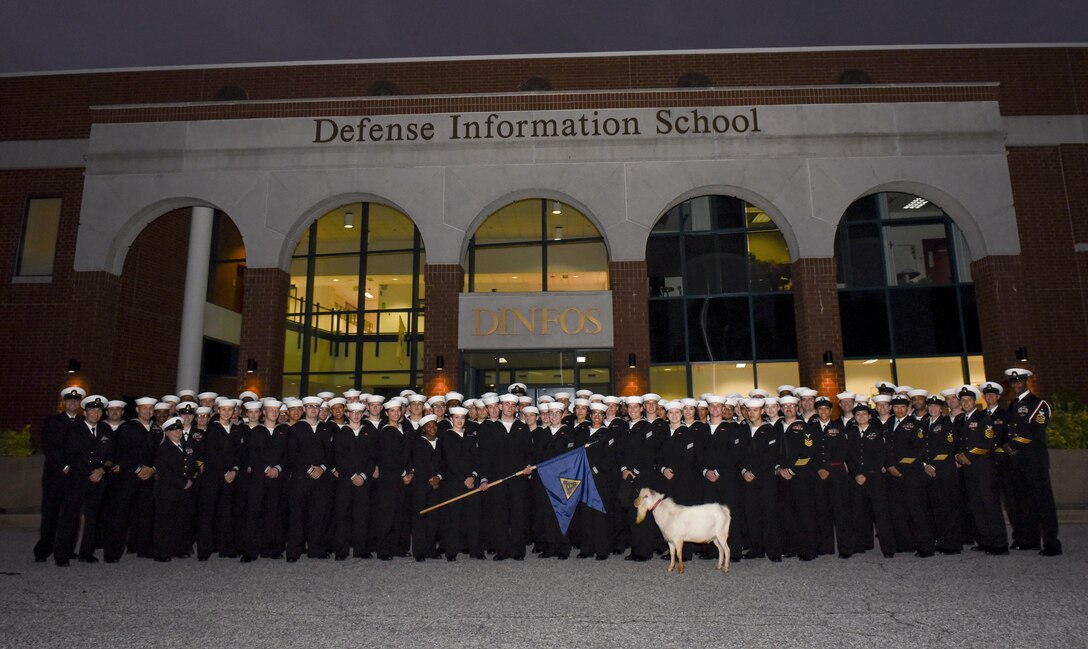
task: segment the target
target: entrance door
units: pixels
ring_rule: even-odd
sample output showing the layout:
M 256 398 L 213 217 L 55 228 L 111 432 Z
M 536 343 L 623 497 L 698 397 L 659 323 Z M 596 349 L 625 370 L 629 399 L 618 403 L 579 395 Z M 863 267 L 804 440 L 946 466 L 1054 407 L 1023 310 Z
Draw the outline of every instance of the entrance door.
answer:
M 474 397 L 486 392 L 506 392 L 510 384 L 517 382 L 523 383 L 528 387 L 527 394 L 535 400 L 541 395 L 564 391 L 572 392 L 579 389 L 588 389 L 601 394 L 610 394 L 612 387 L 612 350 L 562 350 L 532 351 L 520 350 L 516 351 L 503 351 L 465 352 L 463 360 L 464 372 L 462 386 L 466 397 Z

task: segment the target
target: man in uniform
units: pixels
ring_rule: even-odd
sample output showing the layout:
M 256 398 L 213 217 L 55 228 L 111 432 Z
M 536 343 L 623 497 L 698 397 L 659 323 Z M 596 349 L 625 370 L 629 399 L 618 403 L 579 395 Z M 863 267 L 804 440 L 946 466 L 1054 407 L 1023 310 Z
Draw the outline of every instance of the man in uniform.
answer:
M 478 434 L 482 470 L 480 476 L 481 489 L 487 493 L 484 503 L 485 517 L 492 522 L 492 541 L 495 547 L 494 560 L 499 561 L 509 557 L 518 560 L 524 559 L 528 525 L 527 496 L 528 482 L 519 476 L 506 481 L 491 490 L 490 482 L 517 473 L 528 476 L 527 469 L 533 462 L 532 438 L 527 426 L 516 418 L 518 396 L 505 394 L 498 399 L 501 403 L 501 418 L 491 419 L 481 424 Z
M 856 426 L 848 432 L 849 455 L 847 463 L 856 487 L 853 493 L 853 513 L 855 520 L 856 537 L 863 546 L 863 539 L 872 540 L 874 524 L 878 534 L 881 550 L 885 558 L 893 558 L 897 548 L 894 530 L 889 510 L 886 486 L 886 469 L 889 447 L 882 424 L 873 421 L 872 411 L 863 403 L 856 403 L 853 409 L 853 416 Z
M 975 403 L 977 395 L 973 386 L 963 386 L 958 396 L 965 412 L 958 419 L 956 459 L 963 469 L 963 478 L 966 484 L 967 503 L 978 537 L 978 543 L 973 549 L 994 555 L 1008 554 L 1006 529 L 997 489 L 993 452 L 998 444 L 998 432 L 1004 425 L 1004 415 L 989 414 L 976 410 Z
M 915 550 L 915 557 L 926 558 L 935 554 L 935 542 L 926 503 L 924 462 L 925 456 L 925 433 L 920 423 L 908 413 L 910 401 L 906 395 L 898 394 L 891 399 L 894 416 L 887 424 L 890 452 L 887 459 L 888 487 L 892 518 L 897 547 L 899 551 Z
M 115 509 L 105 542 L 104 556 L 107 563 L 116 563 L 125 552 L 126 546 L 136 551 L 138 556 L 150 558 L 152 554 L 154 450 L 162 435 L 161 429 L 151 420 L 156 399 L 145 397 L 136 400 L 136 419 L 126 421 L 116 432 L 113 442 L 113 465 L 111 472 L 117 479 Z
M 55 551 L 55 561 L 58 566 L 67 566 L 75 551 L 76 539 L 82 520 L 83 530 L 78 555 L 81 562 L 96 563 L 95 551 L 100 508 L 105 484 L 104 475 L 110 464 L 109 456 L 110 442 L 109 427 L 99 423 L 108 400 L 104 397 L 96 395 L 84 399 L 80 404 L 84 411 L 84 419 L 73 421 L 66 436 L 63 473 L 68 477 L 64 503 L 62 507 Z
M 1058 534 L 1058 522 L 1049 471 L 1049 456 L 1047 448 L 1047 427 L 1051 414 L 1049 404 L 1028 390 L 1026 380 L 1032 373 L 1019 367 L 1004 371 L 1015 396 L 1009 407 L 1007 452 L 1011 457 L 1017 488 L 1017 509 L 1023 512 L 1021 531 L 1014 528 L 1015 549 L 1035 549 L 1041 534 L 1042 543 L 1041 556 L 1055 556 L 1063 554 Z
M 286 561 L 295 563 L 305 549 L 309 558 L 318 559 L 327 559 L 329 555 L 324 547 L 325 534 L 330 510 L 326 485 L 333 477 L 327 472 L 332 465 L 331 448 L 319 430 L 319 414 L 322 398 L 310 396 L 302 399 L 306 417 L 293 425 L 288 432 L 287 451 L 287 462 L 292 474 L 289 490 L 289 522 L 286 543 Z
M 79 413 L 81 400 L 86 396 L 86 392 L 78 386 L 68 386 L 61 393 L 64 410 L 47 418 L 43 426 L 41 438 L 41 445 L 44 455 L 44 462 L 42 478 L 42 500 L 39 539 L 34 548 L 35 562 L 45 562 L 53 554 L 60 511 L 66 496 L 66 479 L 63 470 L 65 463 L 65 454 L 64 445 L 69 428 L 82 418 Z
M 955 463 L 955 441 L 954 426 L 950 417 L 943 412 L 945 401 L 942 396 L 935 394 L 927 397 L 927 419 L 925 452 L 926 494 L 935 525 L 936 539 L 936 551 L 942 554 L 951 555 L 960 554 L 962 546 L 960 499 L 960 472 Z

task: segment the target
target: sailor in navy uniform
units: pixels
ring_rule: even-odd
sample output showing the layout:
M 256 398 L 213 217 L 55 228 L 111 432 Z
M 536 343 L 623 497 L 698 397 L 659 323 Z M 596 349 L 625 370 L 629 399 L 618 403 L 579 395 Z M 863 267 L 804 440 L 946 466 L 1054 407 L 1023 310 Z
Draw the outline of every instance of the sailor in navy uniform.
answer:
M 909 398 L 898 393 L 891 401 L 895 416 L 887 424 L 890 453 L 887 459 L 888 487 L 893 526 L 895 533 L 897 549 L 901 551 L 914 550 L 917 557 L 924 558 L 931 557 L 935 552 L 935 543 L 928 511 L 926 507 L 924 462 L 925 456 L 925 433 L 921 424 L 908 413 Z
M 975 409 L 975 401 L 979 394 L 974 386 L 962 386 L 959 395 L 964 412 L 958 420 L 956 458 L 962 468 L 967 494 L 967 502 L 978 538 L 974 549 L 995 555 L 1008 554 L 1007 537 L 1004 516 L 1001 510 L 993 455 L 999 441 L 999 432 L 1004 425 L 1003 415 L 996 416 Z
M 950 417 L 944 413 L 945 400 L 940 394 L 934 394 L 927 397 L 927 420 L 925 453 L 926 491 L 927 501 L 935 522 L 936 550 L 942 554 L 959 554 L 962 548 L 961 514 L 960 509 L 961 492 L 959 470 L 955 462 L 955 439 L 954 426 Z
M 1019 367 L 1004 371 L 1012 392 L 1016 396 L 1009 407 L 1007 444 L 1006 451 L 1011 457 L 1016 479 L 1017 509 L 1023 513 L 1021 530 L 1014 529 L 1015 549 L 1034 549 L 1041 535 L 1042 547 L 1040 554 L 1046 556 L 1057 556 L 1063 552 L 1059 538 L 1055 504 L 1049 471 L 1049 456 L 1047 448 L 1047 428 L 1051 415 L 1050 406 L 1027 388 L 1027 379 L 1032 373 Z
M 747 423 L 740 425 L 747 428 L 748 441 L 745 456 L 741 463 L 740 471 L 744 481 L 745 509 L 751 546 L 747 558 L 759 558 L 766 556 L 771 562 L 780 562 L 782 558 L 782 545 L 778 501 L 779 470 L 782 462 L 779 430 L 773 425 L 762 421 L 764 400 L 752 398 L 744 402 Z
M 63 473 L 66 477 L 65 499 L 61 510 L 55 549 L 55 561 L 58 566 L 67 566 L 75 551 L 76 539 L 82 521 L 83 529 L 78 556 L 81 562 L 96 563 L 95 551 L 100 508 L 105 485 L 105 474 L 109 467 L 110 440 L 109 427 L 100 421 L 108 400 L 104 396 L 94 395 L 84 398 L 80 404 L 84 412 L 84 417 L 71 423 L 65 439 Z
M 64 410 L 47 418 L 44 423 L 41 436 L 41 445 L 44 455 L 44 461 L 42 479 L 42 497 L 39 539 L 34 548 L 35 562 L 44 562 L 53 554 L 61 508 L 66 497 L 66 477 L 63 471 L 65 464 L 65 441 L 69 428 L 82 418 L 79 413 L 81 400 L 87 396 L 85 390 L 77 386 L 70 386 L 61 391 Z
M 448 408 L 450 427 L 439 435 L 438 447 L 446 474 L 443 483 L 443 499 L 453 498 L 476 488 L 479 459 L 475 436 L 466 432 L 467 409 L 457 404 Z M 479 499 L 469 497 L 440 509 L 441 521 L 440 526 L 441 542 L 447 561 L 455 561 L 458 554 L 465 551 L 474 558 L 485 559 L 480 547 L 480 504 Z
M 191 549 L 185 537 L 181 515 L 189 492 L 192 488 L 196 467 L 191 454 L 187 453 L 182 443 L 182 433 L 184 425 L 180 417 L 173 417 L 163 423 L 164 437 L 156 449 L 155 458 L 156 475 L 154 488 L 155 504 L 153 551 L 155 562 L 168 562 L 173 558 L 188 558 Z
M 849 449 L 847 462 L 855 487 L 853 494 L 853 511 L 857 538 L 872 539 L 874 524 L 879 538 L 881 550 L 885 558 L 893 558 L 897 549 L 895 535 L 888 504 L 886 468 L 890 446 L 887 441 L 883 425 L 878 422 L 872 410 L 863 401 L 854 404 L 853 415 L 855 426 L 848 431 L 848 443 Z
M 817 469 L 819 460 L 817 453 L 817 430 L 798 417 L 799 399 L 791 394 L 779 398 L 785 417 L 780 421 L 783 449 L 783 460 L 779 475 L 783 481 L 780 487 L 784 491 L 783 506 L 787 508 L 782 520 L 789 523 L 784 544 L 786 552 L 797 556 L 802 562 L 816 559 L 818 552 L 818 542 L 816 516 Z
M 664 492 L 664 477 L 654 469 L 664 441 L 664 435 L 661 430 L 642 417 L 643 396 L 632 396 L 626 400 L 630 419 L 630 430 L 619 446 L 617 460 L 621 479 L 630 486 L 630 492 L 636 493 L 644 487 Z M 626 523 L 631 529 L 630 552 L 624 560 L 640 562 L 650 559 L 656 547 L 663 546 L 663 540 L 656 525 L 637 525 L 635 521 L 637 512 L 631 505 L 632 500 L 622 501 Z

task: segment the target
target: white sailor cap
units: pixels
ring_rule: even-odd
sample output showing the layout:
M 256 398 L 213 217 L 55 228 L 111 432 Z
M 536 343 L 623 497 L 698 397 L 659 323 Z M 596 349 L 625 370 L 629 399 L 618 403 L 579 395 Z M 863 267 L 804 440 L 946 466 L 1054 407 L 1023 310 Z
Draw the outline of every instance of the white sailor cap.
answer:
M 106 408 L 125 408 L 128 404 L 122 400 L 111 400 L 107 402 Z M 179 411 L 186 406 L 179 406 Z M 189 405 L 187 406 L 190 408 L 193 406 Z
M 386 410 L 393 409 L 391 408 L 403 409 L 404 405 L 401 399 L 399 397 L 390 399 L 383 404 L 383 408 Z
M 284 400 L 284 405 L 288 408 L 297 408 L 302 407 L 306 404 L 303 401 L 297 398 L 292 397 Z
M 593 395 L 593 391 L 586 389 L 580 389 L 575 392 L 575 397 L 587 398 Z
M 371 394 L 367 399 L 367 403 L 374 403 L 381 404 L 385 402 L 385 397 L 381 395 L 375 394 Z
M 551 403 L 555 401 L 553 397 L 549 395 L 541 395 L 538 400 L 538 404 L 542 404 Z
M 180 397 L 176 395 L 166 395 L 161 397 L 161 401 L 173 404 L 177 404 L 181 401 Z
M 530 397 L 526 396 L 519 396 L 518 399 L 519 404 L 532 404 L 532 400 Z
M 1033 372 L 1023 368 L 1009 368 L 1004 371 L 1005 376 L 1011 381 L 1016 381 L 1025 380 L 1033 375 Z
M 349 412 L 363 412 L 366 410 L 366 406 L 360 402 L 354 402 L 347 404 L 346 409 Z
M 765 403 L 764 399 L 756 398 L 749 398 L 744 401 L 744 406 L 747 408 L 760 408 L 764 407 Z
M 765 405 L 777 405 L 780 403 L 780 399 L 775 396 L 769 396 L 764 399 Z
M 998 383 L 992 381 L 988 381 L 983 383 L 980 387 L 983 394 L 988 393 L 998 394 L 999 395 L 1003 393 L 1003 387 Z
M 979 389 L 972 385 L 963 385 L 960 389 L 958 394 L 961 398 L 965 396 L 971 396 L 976 400 L 982 395 Z
M 207 391 L 209 392 L 202 392 L 197 395 L 197 399 L 201 401 L 206 400 L 213 400 L 219 397 L 218 393 Z
M 635 404 L 639 404 L 639 405 L 643 404 L 644 397 L 637 395 L 634 395 L 626 397 L 626 402 L 628 405 Z
M 653 400 L 651 401 L 659 402 L 662 400 L 661 396 L 655 393 L 647 393 L 642 396 L 643 402 Z
M 156 399 L 149 397 L 142 397 L 135 400 L 135 405 L 139 407 L 142 406 L 153 406 L 157 403 Z
M 421 418 L 416 426 L 421 429 L 428 423 L 437 422 L 437 417 L 432 414 L 430 415 L 426 415 Z
M 795 393 L 795 395 L 802 399 L 807 398 L 813 398 L 819 395 L 816 390 L 809 388 L 799 388 Z
M 467 408 L 459 406 L 454 406 L 449 409 L 449 413 L 451 416 L 454 415 L 467 416 L 468 412 Z
M 851 392 L 844 391 L 837 394 L 836 397 L 840 402 L 844 400 L 855 400 L 857 399 L 855 394 Z
M 749 391 L 748 396 L 751 398 L 765 398 L 771 395 L 765 390 L 760 389 L 756 388 Z
M 327 401 L 330 407 L 337 405 L 347 405 L 347 400 L 343 397 L 335 397 Z
M 287 412 L 288 410 L 288 406 L 285 404 L 281 404 L 281 405 L 279 408 L 280 412 Z
M 957 396 L 958 392 L 958 388 L 947 388 L 941 391 L 941 395 L 946 398 Z
M 83 399 L 86 395 L 86 391 L 82 388 L 78 386 L 68 386 L 61 391 L 60 395 L 61 399 L 66 400 L 70 399 L 79 400 Z
M 879 390 L 890 390 L 893 392 L 897 391 L 897 386 L 889 381 L 880 381 L 875 384 L 875 388 Z
M 697 401 L 692 398 L 689 397 L 680 399 L 679 400 L 682 405 L 686 407 L 694 407 L 697 405 Z
M 592 393 L 589 398 L 590 401 L 604 402 L 603 401 L 606 396 L 598 393 Z
M 160 410 L 170 410 L 171 404 L 163 401 L 159 401 L 154 404 L 153 410 L 157 411 Z
M 706 400 L 707 404 L 716 404 L 725 405 L 725 398 L 719 395 L 714 395 L 712 394 L 707 396 Z
M 589 410 L 592 412 L 596 411 L 597 412 L 601 412 L 603 413 L 607 411 L 607 406 L 602 403 L 591 403 L 589 406 Z
M 885 394 L 879 394 L 873 396 L 871 400 L 874 404 L 883 403 L 890 403 L 891 399 L 891 395 Z
M 255 392 L 247 390 L 239 394 L 238 397 L 241 401 L 252 400 L 258 400 L 259 398 Z
M 253 400 L 252 401 L 248 401 L 243 404 L 244 409 L 249 410 L 256 411 L 262 408 L 263 406 L 261 401 Z
M 504 393 L 498 397 L 500 402 L 505 403 L 518 403 L 520 398 L 516 395 L 508 393 Z
M 499 396 L 497 392 L 486 392 L 478 396 L 481 399 L 485 399 L 492 396 L 497 397 Z
M 914 388 L 908 385 L 901 385 L 896 388 L 895 393 L 900 394 L 908 395 Z
M 573 402 L 573 406 L 578 406 L 589 407 L 590 403 L 588 399 L 582 398 L 576 398 Z
M 620 398 L 612 395 L 608 395 L 603 398 L 602 403 L 609 405 L 613 404 L 618 405 L 620 402 Z
M 217 396 L 214 400 L 214 404 L 216 408 L 224 406 L 232 406 L 231 400 L 224 396 Z
M 211 414 L 212 410 L 209 406 L 201 406 L 196 408 L 195 413 L 197 415 L 207 415 Z
M 544 405 L 550 411 L 554 411 L 563 412 L 567 409 L 561 402 L 552 402 Z
M 182 398 L 196 398 L 196 392 L 190 389 L 178 390 L 178 396 Z
M 452 391 L 445 394 L 446 402 L 454 400 L 464 402 L 464 396 L 459 392 Z
M 673 400 L 671 401 L 667 401 L 662 405 L 666 412 L 670 410 L 682 410 L 683 406 L 682 402 L 677 400 Z
M 437 403 L 446 404 L 446 397 L 442 395 L 435 395 L 426 400 L 426 405 L 431 406 Z
M 414 393 L 407 397 L 408 403 L 423 403 L 427 401 L 427 397 L 425 395 Z
M 94 408 L 103 409 L 106 407 L 108 399 L 101 395 L 90 395 L 81 400 L 80 405 L 83 409 Z
M 415 391 L 410 389 L 406 389 L 401 391 L 399 396 L 402 397 L 406 398 L 411 396 L 411 395 L 415 394 Z
M 726 406 L 736 408 L 740 402 L 737 398 L 730 396 L 725 399 L 724 404 Z
M 929 396 L 928 391 L 923 389 L 914 389 L 907 392 L 908 396 L 912 398 L 915 397 L 920 396 L 924 398 Z
M 490 395 L 483 398 L 482 401 L 483 405 L 487 406 L 491 405 L 495 405 L 499 403 L 500 399 L 497 395 Z
M 342 393 L 345 398 L 356 398 L 361 396 L 362 392 L 356 389 L 352 388 L 352 389 L 347 390 Z
M 785 405 L 795 405 L 799 404 L 799 400 L 796 396 L 792 395 L 788 395 L 779 397 L 779 403 L 784 406 Z
M 327 400 L 333 398 L 336 394 L 331 391 L 326 391 L 328 390 L 316 393 L 314 396 L 318 397 L 323 400 Z
M 319 406 L 322 404 L 323 400 L 320 396 L 307 396 L 302 399 L 302 404 L 305 406 Z
M 777 387 L 776 391 L 779 393 L 786 392 L 793 394 L 797 387 L 788 384 L 784 384 Z
M 269 408 L 269 407 L 278 409 L 284 405 L 281 401 L 271 398 L 267 398 L 262 401 L 262 408 Z
M 535 414 L 539 416 L 540 412 L 537 407 L 532 406 L 527 406 L 522 408 L 521 412 L 529 414 Z

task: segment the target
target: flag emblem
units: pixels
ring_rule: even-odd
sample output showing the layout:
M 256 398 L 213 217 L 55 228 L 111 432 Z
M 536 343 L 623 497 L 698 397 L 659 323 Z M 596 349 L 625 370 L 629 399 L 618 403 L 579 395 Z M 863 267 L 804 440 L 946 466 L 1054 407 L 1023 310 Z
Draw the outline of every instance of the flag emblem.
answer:
M 580 485 L 582 481 L 575 479 L 560 477 L 560 482 L 567 500 L 569 500 Z

